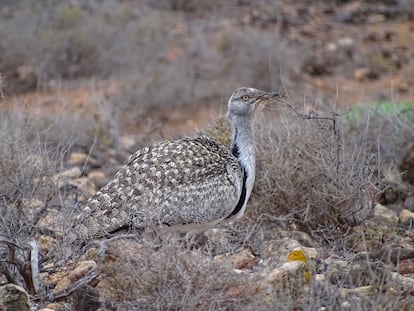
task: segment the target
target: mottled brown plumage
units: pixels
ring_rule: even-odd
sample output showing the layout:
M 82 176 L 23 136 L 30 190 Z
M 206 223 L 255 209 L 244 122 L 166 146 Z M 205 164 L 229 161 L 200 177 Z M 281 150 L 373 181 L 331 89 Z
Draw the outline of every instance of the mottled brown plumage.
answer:
M 233 126 L 231 150 L 213 138 L 204 136 L 182 139 L 175 141 L 165 141 L 142 149 L 131 155 L 127 162 L 109 183 L 89 199 L 78 220 L 76 231 L 80 240 L 87 241 L 100 238 L 125 228 L 137 228 L 141 229 L 158 225 L 174 226 L 179 225 L 215 223 L 231 216 L 240 217 L 242 216 L 254 182 L 255 168 L 253 121 L 254 111 L 258 103 L 268 99 L 274 95 L 251 88 L 240 88 L 234 92 L 229 101 L 228 116 Z
M 231 154 L 227 148 L 212 138 L 201 137 L 183 139 L 175 141 L 166 141 L 143 149 L 131 155 L 125 166 L 117 173 L 114 179 L 94 195 L 88 202 L 84 210 L 93 217 L 84 220 L 80 232 L 85 238 L 100 237 L 118 230 L 127 226 L 142 228 L 160 223 L 170 226 L 180 224 L 207 222 L 212 219 L 219 219 L 227 216 L 229 203 L 234 206 L 237 202 L 241 185 L 241 170 L 236 158 Z M 149 205 L 153 208 L 144 208 Z

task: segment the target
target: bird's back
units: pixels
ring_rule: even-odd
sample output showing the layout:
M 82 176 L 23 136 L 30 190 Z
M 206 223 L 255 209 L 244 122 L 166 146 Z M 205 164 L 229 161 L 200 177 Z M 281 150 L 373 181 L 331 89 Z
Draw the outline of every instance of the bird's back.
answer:
M 82 239 L 89 240 L 101 237 L 125 227 L 143 228 L 150 226 L 161 224 L 170 226 L 194 223 L 198 224 L 211 222 L 222 219 L 231 214 L 237 203 L 241 194 L 243 177 L 241 169 L 237 160 L 226 147 L 212 138 L 202 136 L 194 138 L 187 138 L 175 141 L 166 141 L 142 149 L 131 155 L 127 162 L 110 182 L 89 199 L 84 209 L 84 215 L 80 215 L 79 234 Z

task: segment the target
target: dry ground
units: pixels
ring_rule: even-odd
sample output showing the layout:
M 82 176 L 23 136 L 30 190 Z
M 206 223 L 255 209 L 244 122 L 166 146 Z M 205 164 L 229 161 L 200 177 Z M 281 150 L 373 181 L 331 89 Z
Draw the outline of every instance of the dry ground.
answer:
M 68 4 L 57 1 L 3 1 L 0 7 L 0 71 L 3 76 L 0 124 L 0 286 L 0 307 L 7 307 L 5 297 L 15 289 L 3 284 L 13 283 L 27 290 L 33 309 L 48 307 L 54 310 L 164 310 L 413 310 L 414 300 L 414 171 L 414 113 L 414 5 L 413 1 L 271 1 L 259 0 L 203 1 L 79 1 Z M 213 121 L 225 112 L 226 100 L 233 90 L 242 85 L 282 91 L 287 101 L 270 107 L 261 114 L 257 126 L 258 176 L 246 217 L 240 222 L 224 225 L 200 234 L 162 236 L 149 232 L 143 237 L 110 242 L 103 258 L 95 247 L 71 261 L 67 257 L 67 236 L 71 234 L 71 220 L 79 211 L 78 206 L 109 180 L 131 152 L 160 139 L 189 135 L 202 130 L 226 142 L 228 129 L 224 121 Z M 34 279 L 36 266 L 40 268 L 38 285 Z M 39 242 L 39 251 L 30 243 L 34 237 Z

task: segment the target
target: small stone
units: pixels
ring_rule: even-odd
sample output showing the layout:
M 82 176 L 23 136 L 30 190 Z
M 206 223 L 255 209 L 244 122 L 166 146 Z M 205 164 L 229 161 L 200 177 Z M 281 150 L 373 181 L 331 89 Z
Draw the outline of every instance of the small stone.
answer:
M 84 165 L 85 161 L 86 163 L 90 157 L 89 155 L 84 153 L 72 152 L 68 160 L 67 164 L 72 165 Z
M 45 310 L 43 311 L 50 310 L 54 311 L 61 310 L 63 309 L 63 306 L 61 304 L 57 303 L 51 303 L 47 305 L 44 309 Z M 38 310 L 41 311 L 43 310 L 43 309 L 40 309 L 42 310 Z
M 99 300 L 99 292 L 94 288 L 91 286 L 87 285 L 78 289 L 74 292 L 73 303 L 73 308 L 74 310 L 85 311 L 94 311 L 98 310 L 101 304 Z
M 361 67 L 354 70 L 354 79 L 361 82 L 369 79 L 373 79 L 377 78 L 377 74 L 372 71 L 371 69 L 365 67 Z
M 327 51 L 332 53 L 337 52 L 338 48 L 338 45 L 337 44 L 333 42 L 329 42 L 325 47 L 325 48 Z
M 90 172 L 89 171 L 88 177 L 94 181 L 104 179 L 106 178 L 106 176 L 104 172 L 99 170 L 95 170 Z
M 414 196 L 408 196 L 405 200 L 403 206 L 404 204 L 405 209 L 407 209 L 411 211 L 412 212 L 414 212 Z
M 368 22 L 374 24 L 381 23 L 385 21 L 386 19 L 384 15 L 382 14 L 376 14 L 368 16 Z
M 391 280 L 395 282 L 400 286 L 402 286 L 409 290 L 409 291 L 413 291 L 414 289 L 414 278 L 413 278 L 410 276 L 404 276 L 399 273 L 395 272 L 391 272 Z
M 0 286 L 0 310 L 13 310 L 26 311 L 30 311 L 31 307 L 30 306 L 29 297 L 26 291 L 21 287 L 14 284 L 9 283 L 2 286 Z
M 399 217 L 399 223 L 406 225 L 409 225 L 414 226 L 414 213 L 407 209 L 404 209 L 400 212 Z
M 314 277 L 315 281 L 321 284 L 323 284 L 325 282 L 326 278 L 327 277 L 323 274 L 316 274 Z
M 259 258 L 253 255 L 250 251 L 246 250 L 242 250 L 241 252 L 234 254 L 224 254 L 216 256 L 215 259 L 216 260 L 220 261 L 229 262 L 232 267 L 236 269 L 251 269 L 258 263 L 259 259 Z
M 374 208 L 374 217 L 377 219 L 389 224 L 397 224 L 398 222 L 398 217 L 396 213 L 395 212 L 380 204 L 377 204 Z
M 339 291 L 340 296 L 343 298 L 345 298 L 350 295 L 355 295 L 355 294 L 359 295 L 363 295 L 366 296 L 375 293 L 376 289 L 375 287 L 371 285 L 366 285 L 368 286 L 364 286 L 353 288 L 341 288 Z
M 295 277 L 303 278 L 304 273 L 307 271 L 307 266 L 304 262 L 300 261 L 290 261 L 292 262 L 287 262 L 282 265 L 279 267 L 271 271 L 266 278 L 267 283 L 274 283 L 283 282 L 290 279 L 291 278 L 297 276 Z
M 99 189 L 106 185 L 109 181 L 104 172 L 100 170 L 93 170 L 95 171 L 90 171 L 88 174 L 88 178 L 93 181 L 98 189 Z
M 49 236 L 43 235 L 42 235 L 37 238 L 38 244 L 39 242 L 40 249 L 42 252 L 43 253 L 48 253 L 51 249 L 55 249 L 56 248 L 58 244 L 57 240 Z
M 59 173 L 59 177 L 68 178 L 78 178 L 82 173 L 80 168 L 76 166 Z
M 410 258 L 412 259 L 407 259 L 401 260 L 397 267 L 397 270 L 399 274 L 404 275 L 410 275 L 414 274 L 414 258 Z
M 318 255 L 319 255 L 317 250 L 315 249 L 317 248 L 306 247 L 302 247 L 302 249 L 307 256 L 307 257 L 312 258 L 314 259 L 318 257 Z
M 392 245 L 387 245 L 382 247 L 381 249 L 376 252 L 375 253 L 375 257 L 381 261 L 385 263 L 391 263 L 395 265 L 396 265 L 403 260 L 407 259 L 414 258 L 414 249 L 412 248 L 408 248 L 404 246 L 390 244 Z
M 55 292 L 62 290 L 66 288 L 73 283 L 78 280 L 85 276 L 89 272 L 97 269 L 97 265 L 95 261 L 91 260 L 84 260 L 86 261 L 81 261 L 76 264 L 75 269 L 59 281 L 56 285 L 54 289 Z
M 342 48 L 348 49 L 352 48 L 355 44 L 355 40 L 353 38 L 349 37 L 344 37 L 338 40 L 338 45 Z
M 75 186 L 79 189 L 81 189 L 82 195 L 86 197 L 84 198 L 88 198 L 90 197 L 94 194 L 96 193 L 96 187 L 93 181 L 90 179 L 86 177 L 79 177 L 81 178 L 77 178 L 70 181 L 71 184 Z
M 135 135 L 123 135 L 122 137 L 121 135 L 120 141 L 121 147 L 124 149 L 132 152 L 136 147 L 136 140 Z

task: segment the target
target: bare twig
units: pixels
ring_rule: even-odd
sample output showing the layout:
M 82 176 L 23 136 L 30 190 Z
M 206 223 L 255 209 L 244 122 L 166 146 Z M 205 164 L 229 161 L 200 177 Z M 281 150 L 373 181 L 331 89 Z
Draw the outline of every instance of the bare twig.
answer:
M 308 114 L 299 112 L 295 107 L 286 101 L 282 100 L 279 100 L 280 104 L 281 103 L 290 109 L 297 115 L 303 119 L 312 119 L 325 120 L 329 120 L 335 122 L 336 122 L 336 118 L 344 115 L 347 114 L 353 110 L 349 107 L 348 110 L 341 112 L 332 111 L 330 112 L 331 116 L 319 116 L 317 112 L 311 110 L 307 113 Z
M 34 290 L 36 294 L 40 293 L 41 289 L 41 284 L 39 272 L 39 247 L 37 242 L 34 238 L 29 242 L 30 250 L 31 248 L 30 255 L 31 269 L 32 275 L 32 279 Z
M 28 250 L 29 248 L 22 245 L 20 243 L 17 239 L 11 238 L 6 236 L 0 235 L 0 242 L 2 242 L 6 244 L 10 247 L 15 247 L 24 250 Z
M 55 293 L 51 293 L 47 299 L 51 301 L 55 301 L 62 298 L 66 297 L 72 293 L 79 288 L 84 286 L 88 284 L 96 278 L 99 274 L 99 270 L 93 270 L 78 280 L 74 282 L 64 289 Z

